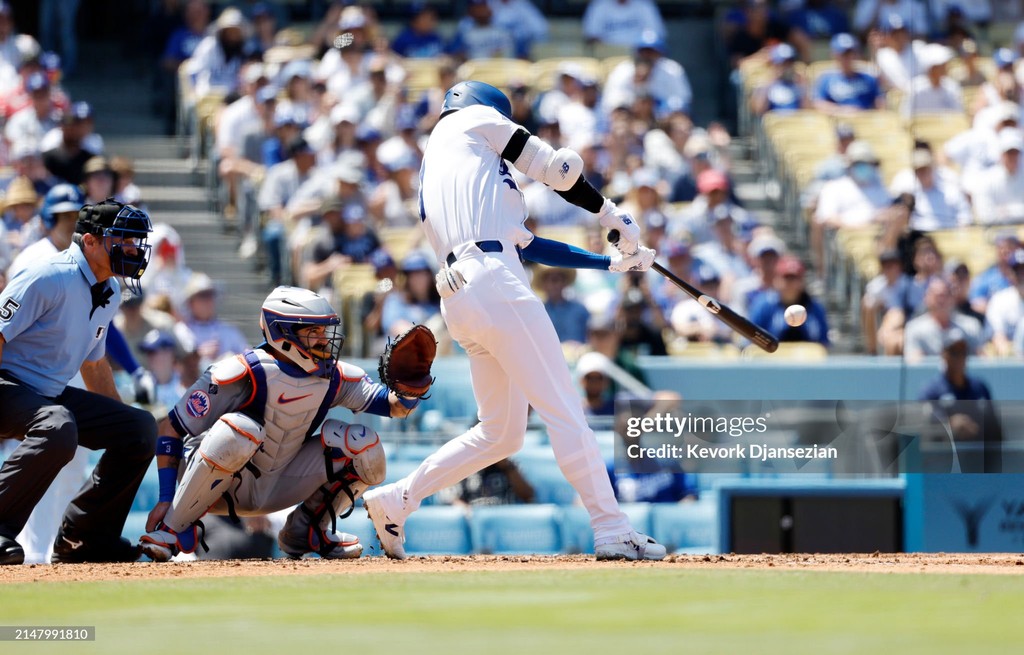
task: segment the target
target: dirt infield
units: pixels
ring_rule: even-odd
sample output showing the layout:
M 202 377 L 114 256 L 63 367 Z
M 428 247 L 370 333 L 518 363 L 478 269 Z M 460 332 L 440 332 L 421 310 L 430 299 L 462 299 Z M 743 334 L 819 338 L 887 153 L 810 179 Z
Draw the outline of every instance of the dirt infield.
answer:
M 451 556 L 417 557 L 404 561 L 392 561 L 377 556 L 353 561 L 299 560 L 247 560 L 117 564 L 67 564 L 0 567 L 0 584 L 39 582 L 67 582 L 116 580 L 175 579 L 287 575 L 440 573 L 467 571 L 511 571 L 600 569 L 607 567 L 629 567 L 708 570 L 717 569 L 743 569 L 888 573 L 983 574 L 1024 575 L 1024 554 L 848 554 L 798 555 L 715 555 L 671 556 L 664 562 L 596 562 L 588 556 Z

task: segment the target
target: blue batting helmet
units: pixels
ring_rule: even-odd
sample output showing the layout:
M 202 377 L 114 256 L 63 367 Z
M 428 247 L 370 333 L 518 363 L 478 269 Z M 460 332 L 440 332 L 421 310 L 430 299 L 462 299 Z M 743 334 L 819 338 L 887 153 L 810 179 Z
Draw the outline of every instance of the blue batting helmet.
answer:
M 493 108 L 507 118 L 511 119 L 511 104 L 507 96 L 499 89 L 491 85 L 477 81 L 465 81 L 457 84 L 447 91 L 441 110 L 442 117 L 449 112 L 475 105 L 485 105 Z
M 56 214 L 71 212 L 77 213 L 85 203 L 84 197 L 77 186 L 65 183 L 54 185 L 46 194 L 40 212 L 41 218 L 47 230 L 52 230 L 56 224 Z

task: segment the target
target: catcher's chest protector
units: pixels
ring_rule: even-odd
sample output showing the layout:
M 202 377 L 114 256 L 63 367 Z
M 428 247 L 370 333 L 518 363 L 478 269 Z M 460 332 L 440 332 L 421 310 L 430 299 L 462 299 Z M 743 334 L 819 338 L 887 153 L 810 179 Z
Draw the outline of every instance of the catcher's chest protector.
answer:
M 265 438 L 262 448 L 250 460 L 258 469 L 266 473 L 271 473 L 287 465 L 299 451 L 313 422 L 317 420 L 329 390 L 337 391 L 336 383 L 316 376 L 292 377 L 281 371 L 276 359 L 262 350 L 255 350 L 245 354 L 247 360 L 254 356 L 258 358 L 263 375 L 253 375 L 257 388 L 253 404 L 257 404 L 260 396 L 260 385 L 265 389 L 265 406 L 262 417 L 253 417 L 264 422 Z M 250 365 L 250 369 L 255 371 L 257 367 Z

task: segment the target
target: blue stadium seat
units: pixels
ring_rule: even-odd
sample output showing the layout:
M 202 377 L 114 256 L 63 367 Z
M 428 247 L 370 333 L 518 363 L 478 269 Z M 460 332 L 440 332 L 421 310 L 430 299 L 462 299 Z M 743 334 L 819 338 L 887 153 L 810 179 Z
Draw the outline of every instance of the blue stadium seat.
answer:
M 561 552 L 561 538 L 559 528 L 559 508 L 553 505 L 515 505 L 474 508 L 470 524 L 474 552 L 494 554 L 555 554 Z
M 666 546 L 669 552 L 697 554 L 719 552 L 718 539 L 718 520 L 717 503 L 709 499 L 691 503 L 668 503 L 656 504 L 652 507 L 651 518 L 651 536 Z
M 563 505 L 571 505 L 577 500 L 577 492 L 565 478 L 560 469 L 549 446 L 538 446 L 536 447 L 526 447 L 512 458 L 527 481 L 535 490 L 535 502 L 543 504 L 547 503 Z
M 581 506 L 564 507 L 560 519 L 560 529 L 563 542 L 563 551 L 570 554 L 594 552 L 594 539 L 591 527 L 589 514 L 585 508 Z M 652 505 L 647 503 L 624 503 L 619 506 L 627 516 L 634 529 L 645 534 L 650 534 L 651 524 L 651 511 Z
M 450 506 L 432 506 L 422 508 L 408 517 L 405 527 L 406 536 L 405 549 L 410 554 L 418 555 L 439 554 L 466 555 L 472 552 L 469 527 L 463 508 Z

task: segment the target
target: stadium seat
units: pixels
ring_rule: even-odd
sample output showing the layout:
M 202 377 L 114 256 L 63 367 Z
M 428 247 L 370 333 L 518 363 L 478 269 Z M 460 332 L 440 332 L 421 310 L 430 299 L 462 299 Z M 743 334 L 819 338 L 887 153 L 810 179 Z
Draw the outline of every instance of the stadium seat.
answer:
M 561 511 L 555 505 L 513 505 L 509 506 L 479 507 L 474 509 L 470 522 L 474 552 L 488 554 L 558 554 L 562 549 L 558 518 Z
M 406 77 L 403 83 L 408 92 L 411 99 L 418 98 L 425 91 L 439 84 L 438 69 L 438 60 L 431 58 L 423 58 L 419 59 L 403 59 L 402 66 L 406 72 Z
M 567 505 L 575 502 L 577 497 L 576 491 L 566 479 L 558 466 L 550 447 L 546 446 L 541 446 L 536 448 L 525 448 L 512 457 L 522 474 L 533 488 L 535 493 L 535 502 Z
M 966 114 L 960 113 L 950 113 L 926 113 L 914 115 L 910 122 L 910 131 L 914 139 L 929 142 L 934 152 L 940 152 L 945 143 L 954 136 L 970 129 L 970 123 Z
M 718 523 L 717 504 L 713 501 L 700 501 L 689 503 L 657 503 L 651 507 L 651 536 L 660 543 L 664 544 L 669 552 L 684 553 L 713 553 L 719 550 L 717 537 Z
M 423 231 L 419 227 L 390 228 L 386 227 L 378 230 L 377 233 L 383 247 L 391 256 L 395 262 L 401 262 L 407 254 L 417 246 L 423 236 Z
M 472 553 L 472 544 L 467 520 L 464 511 L 461 507 L 447 506 L 431 506 L 422 508 L 408 517 L 405 527 L 405 548 L 408 553 L 417 555 L 440 554 L 466 555 Z

